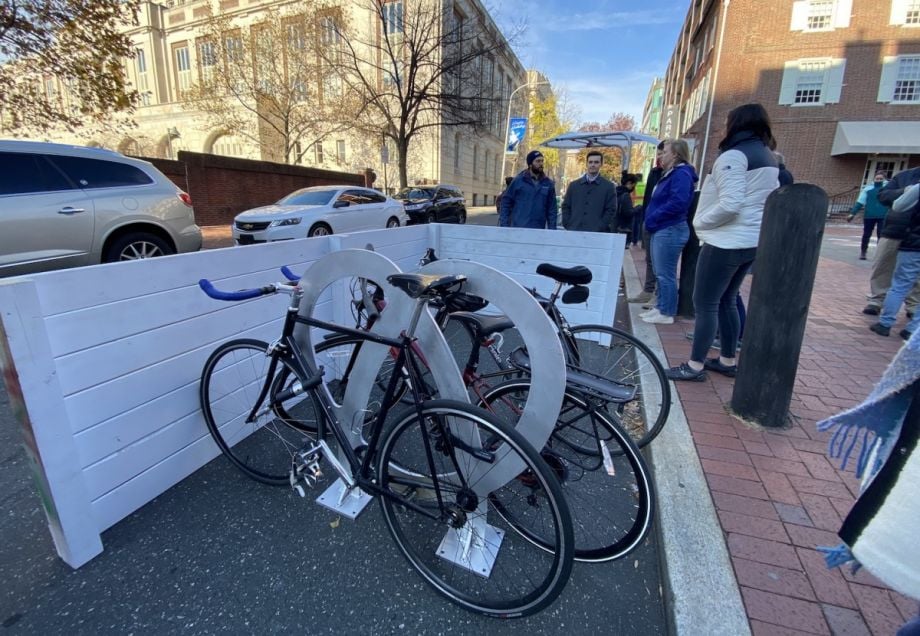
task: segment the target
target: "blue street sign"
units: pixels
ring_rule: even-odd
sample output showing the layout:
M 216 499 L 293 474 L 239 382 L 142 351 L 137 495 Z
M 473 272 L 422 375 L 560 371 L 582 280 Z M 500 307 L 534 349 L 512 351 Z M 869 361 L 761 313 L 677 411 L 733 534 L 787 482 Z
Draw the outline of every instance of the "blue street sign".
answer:
M 515 152 L 519 144 L 523 139 L 526 132 L 527 118 L 510 118 L 509 133 L 506 145 L 506 152 Z

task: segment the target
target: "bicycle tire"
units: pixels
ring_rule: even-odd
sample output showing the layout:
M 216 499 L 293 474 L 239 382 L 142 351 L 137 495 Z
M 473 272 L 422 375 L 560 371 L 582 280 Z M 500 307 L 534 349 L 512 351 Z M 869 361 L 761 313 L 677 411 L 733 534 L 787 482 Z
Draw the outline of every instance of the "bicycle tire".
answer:
M 660 433 L 669 415 L 671 406 L 671 390 L 662 364 L 650 348 L 631 334 L 616 328 L 600 325 L 587 324 L 568 327 L 568 333 L 560 333 L 565 345 L 566 355 L 570 356 L 573 346 L 578 357 L 571 357 L 568 361 L 581 369 L 636 387 L 636 398 L 624 404 L 609 404 L 608 413 L 613 421 L 618 422 L 640 448 L 644 448 Z
M 588 402 L 576 393 L 566 390 L 560 417 L 541 454 L 553 467 L 560 480 L 572 517 L 575 534 L 575 560 L 587 562 L 603 562 L 621 558 L 641 544 L 647 536 L 655 517 L 656 499 L 651 473 L 642 454 L 631 438 L 618 426 L 608 419 L 604 411 L 591 411 Z M 508 421 L 518 421 L 530 388 L 529 379 L 508 381 L 491 389 L 483 398 L 483 406 Z M 538 536 L 533 536 L 500 507 L 495 508 L 512 527 L 543 549 L 552 549 Z M 595 451 L 590 454 L 582 453 L 581 448 L 593 443 Z M 606 445 L 610 457 L 602 457 L 600 442 Z
M 254 422 L 246 422 L 266 381 L 271 359 L 268 343 L 253 339 L 239 339 L 224 343 L 213 351 L 203 367 L 199 393 L 202 411 L 210 434 L 224 455 L 247 476 L 262 483 L 278 486 L 289 485 L 289 475 L 294 454 L 315 438 L 318 418 L 322 412 L 311 390 L 291 398 L 282 405 L 275 402 L 275 397 L 288 378 L 298 377 L 286 359 L 280 357 L 265 400 L 270 408 Z
M 436 591 L 468 610 L 495 617 L 509 618 L 530 615 L 543 609 L 559 596 L 571 573 L 574 541 L 570 515 L 555 475 L 521 435 L 484 410 L 451 400 L 430 400 L 396 418 L 382 438 L 376 466 L 380 487 L 385 491 L 379 502 L 388 528 L 401 553 Z M 489 472 L 471 455 L 470 446 L 454 443 L 454 435 L 439 434 L 448 425 L 451 431 L 471 432 L 473 426 L 484 442 L 480 450 L 520 462 L 522 472 L 486 494 L 476 494 L 472 488 L 482 483 L 474 474 Z M 482 542 L 485 553 L 498 554 L 490 573 L 474 572 L 475 549 L 470 551 L 465 567 L 438 556 L 448 538 L 458 539 L 466 529 L 474 541 Z M 517 532 L 511 532 L 501 516 L 491 514 L 495 500 L 518 511 L 521 506 L 552 546 L 552 551 L 541 550 Z M 439 517 L 433 520 L 407 503 Z M 494 529 L 502 533 L 500 544 L 496 548 Z M 467 485 L 461 475 L 474 475 Z M 431 464 L 424 448 L 431 448 Z

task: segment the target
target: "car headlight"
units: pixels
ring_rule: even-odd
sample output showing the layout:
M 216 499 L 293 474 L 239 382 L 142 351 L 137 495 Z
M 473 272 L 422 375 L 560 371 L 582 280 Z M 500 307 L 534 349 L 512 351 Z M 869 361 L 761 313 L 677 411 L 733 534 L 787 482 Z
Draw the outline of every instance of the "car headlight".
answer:
M 301 217 L 292 217 L 290 218 L 281 219 L 270 222 L 270 227 L 274 227 L 291 226 L 297 225 L 301 223 Z
M 410 211 L 415 211 L 423 209 L 428 205 L 424 203 L 419 203 L 421 204 L 413 204 L 405 205 L 405 210 Z

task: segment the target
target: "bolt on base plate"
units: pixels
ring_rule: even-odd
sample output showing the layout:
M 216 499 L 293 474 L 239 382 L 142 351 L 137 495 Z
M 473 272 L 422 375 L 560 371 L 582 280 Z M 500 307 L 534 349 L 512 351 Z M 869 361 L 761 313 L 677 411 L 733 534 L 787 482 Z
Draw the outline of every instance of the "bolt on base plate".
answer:
M 373 498 L 359 488 L 348 489 L 342 480 L 338 479 L 316 499 L 317 503 L 352 520 L 357 518 Z

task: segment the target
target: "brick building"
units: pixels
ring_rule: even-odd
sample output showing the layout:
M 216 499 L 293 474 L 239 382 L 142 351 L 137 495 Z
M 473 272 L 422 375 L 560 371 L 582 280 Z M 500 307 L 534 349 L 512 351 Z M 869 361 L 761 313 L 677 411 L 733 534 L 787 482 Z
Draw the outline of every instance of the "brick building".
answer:
M 695 165 L 706 174 L 718 152 L 718 141 L 724 136 L 726 115 L 734 106 L 757 101 L 768 109 L 779 146 L 797 180 L 818 184 L 831 195 L 851 190 L 870 179 L 877 168 L 892 173 L 920 164 L 920 0 L 692 0 L 666 72 L 660 135 L 664 137 L 682 137 L 690 141 Z

